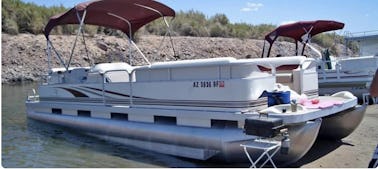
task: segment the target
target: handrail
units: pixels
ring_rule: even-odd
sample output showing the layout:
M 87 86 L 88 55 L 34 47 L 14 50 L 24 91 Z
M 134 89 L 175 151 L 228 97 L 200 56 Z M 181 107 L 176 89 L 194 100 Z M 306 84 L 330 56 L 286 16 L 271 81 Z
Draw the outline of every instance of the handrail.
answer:
M 369 36 L 378 34 L 378 30 L 372 30 L 368 31 L 354 32 L 352 32 L 347 31 L 343 34 L 345 34 L 347 39 L 350 38 L 358 37 L 363 36 Z

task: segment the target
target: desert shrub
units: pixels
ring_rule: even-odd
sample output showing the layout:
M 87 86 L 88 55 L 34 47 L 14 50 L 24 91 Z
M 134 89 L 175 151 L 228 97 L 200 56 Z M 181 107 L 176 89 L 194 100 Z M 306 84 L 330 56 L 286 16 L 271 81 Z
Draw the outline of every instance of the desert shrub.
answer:
M 17 22 L 13 20 L 7 19 L 3 19 L 2 22 L 2 31 L 13 35 L 17 35 L 19 33 L 18 28 Z
M 225 14 L 218 14 L 214 15 L 214 16 L 210 18 L 210 22 L 215 23 L 219 23 L 219 24 L 224 26 L 229 24 L 229 20 Z
M 227 27 L 220 25 L 222 24 L 217 23 L 216 24 L 212 24 L 210 27 L 210 36 L 213 37 L 228 37 Z
M 313 43 L 317 43 L 319 45 L 323 47 L 331 47 L 335 42 L 334 38 L 331 36 L 334 36 L 328 33 L 322 33 L 324 34 L 319 34 L 313 37 L 312 40 Z

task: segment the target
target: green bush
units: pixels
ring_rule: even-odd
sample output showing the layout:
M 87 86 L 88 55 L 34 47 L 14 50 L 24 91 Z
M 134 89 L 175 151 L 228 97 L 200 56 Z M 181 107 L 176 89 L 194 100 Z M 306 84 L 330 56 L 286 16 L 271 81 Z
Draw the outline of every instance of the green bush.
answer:
M 17 22 L 16 22 L 13 20 L 7 19 L 3 19 L 2 22 L 2 31 L 13 35 L 17 35 L 19 33 L 18 28 Z
M 210 18 L 210 22 L 217 23 L 218 23 L 224 26 L 224 25 L 228 25 L 229 24 L 229 20 L 225 14 L 218 14 L 214 15 L 214 16 Z
M 227 32 L 227 28 L 218 23 L 211 25 L 210 30 L 210 36 L 213 37 L 227 37 L 228 33 Z

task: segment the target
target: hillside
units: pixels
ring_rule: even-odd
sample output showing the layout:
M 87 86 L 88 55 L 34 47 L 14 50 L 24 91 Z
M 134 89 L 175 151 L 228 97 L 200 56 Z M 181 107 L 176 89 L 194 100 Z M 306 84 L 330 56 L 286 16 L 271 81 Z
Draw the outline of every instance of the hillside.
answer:
M 138 41 L 138 45 L 151 62 L 191 59 L 221 57 L 250 58 L 260 57 L 263 45 L 263 41 L 253 39 L 263 39 L 266 34 L 274 29 L 277 25 L 265 24 L 256 25 L 245 23 L 231 23 L 225 14 L 216 14 L 213 16 L 207 16 L 199 11 L 190 10 L 188 11 L 177 11 L 176 16 L 170 23 L 174 42 L 177 53 L 174 57 L 170 44 L 167 37 L 159 55 L 157 52 L 162 37 L 159 35 L 165 35 L 167 30 L 161 19 L 156 20 L 151 23 L 144 26 L 137 31 L 133 38 Z M 49 18 L 68 9 L 62 6 L 53 6 L 51 7 L 39 6 L 33 3 L 26 3 L 21 0 L 2 0 L 2 83 L 8 83 L 24 81 L 39 81 L 40 75 L 47 72 L 46 42 L 44 36 L 41 34 L 44 27 Z M 118 58 L 123 55 L 128 58 L 129 53 L 127 40 L 119 38 L 123 35 L 120 31 L 110 29 L 102 27 L 86 25 L 85 30 L 88 36 L 86 42 L 90 53 L 88 58 L 85 49 L 81 44 L 76 49 L 74 55 L 74 59 L 71 66 L 78 66 L 91 65 L 96 62 L 106 62 L 111 58 Z M 67 61 L 75 38 L 63 36 L 62 34 L 75 34 L 77 26 L 66 25 L 64 26 L 57 26 L 51 33 L 51 38 L 55 46 Z M 342 42 L 342 36 L 334 34 L 325 33 L 312 38 L 313 42 L 323 47 L 330 48 L 331 53 L 335 55 L 340 54 L 343 48 L 339 45 L 334 45 Z M 274 48 L 271 56 L 279 54 L 284 55 L 293 55 L 294 46 L 286 42 L 280 42 L 277 48 Z M 137 66 L 143 64 L 142 56 L 135 56 Z M 59 66 L 58 59 L 54 56 L 53 63 L 53 67 Z
M 251 39 L 198 37 L 186 37 L 180 36 L 172 37 L 177 55 L 174 56 L 168 37 L 164 40 L 160 54 L 157 54 L 158 47 L 163 37 L 151 35 L 147 35 L 139 37 L 138 45 L 150 62 L 155 62 L 192 59 L 223 57 L 248 58 L 256 58 L 261 56 L 263 41 Z M 44 35 L 20 34 L 16 36 L 2 33 L 2 83 L 11 83 L 25 81 L 39 81 L 42 74 L 46 74 L 47 70 L 46 43 Z M 124 56 L 124 60 L 128 61 L 129 49 L 127 40 L 115 36 L 96 35 L 86 38 L 89 54 L 89 60 L 81 40 L 75 50 L 72 66 L 87 66 L 92 65 L 89 63 L 107 62 L 110 58 L 114 61 L 120 60 L 118 56 Z M 64 60 L 68 60 L 71 49 L 75 36 L 52 35 L 51 38 L 56 49 L 63 55 Z M 294 45 L 287 42 L 279 42 L 279 47 L 273 48 L 271 57 L 278 54 L 285 55 L 292 55 L 294 50 Z M 140 55 L 139 56 L 133 47 L 134 64 L 139 65 L 146 64 Z M 53 67 L 61 67 L 57 58 L 53 55 Z M 340 54 L 343 47 L 339 45 L 338 51 Z M 310 56 L 314 56 L 313 52 Z M 106 52 L 104 47 L 107 47 Z

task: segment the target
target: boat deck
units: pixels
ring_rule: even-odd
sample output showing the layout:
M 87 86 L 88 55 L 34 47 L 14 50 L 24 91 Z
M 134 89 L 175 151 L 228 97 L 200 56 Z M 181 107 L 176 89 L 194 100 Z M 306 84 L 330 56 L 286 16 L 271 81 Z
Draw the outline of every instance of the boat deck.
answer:
M 298 104 L 297 112 L 291 112 L 291 104 L 284 104 L 273 106 L 261 111 L 263 113 L 268 113 L 269 116 L 282 118 L 285 124 L 296 123 L 300 123 L 306 121 L 315 119 L 320 118 L 334 114 L 353 107 L 357 104 L 357 98 L 353 96 L 354 97 L 347 98 L 350 96 L 344 96 L 341 94 L 347 94 L 340 91 L 340 95 L 326 96 L 318 96 L 319 104 L 312 104 L 312 103 L 304 105 Z

